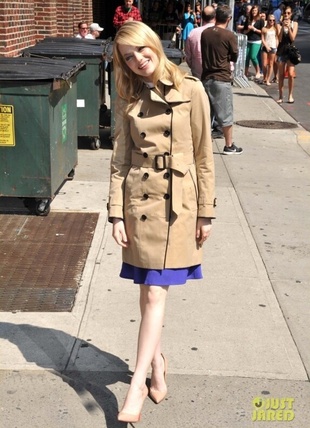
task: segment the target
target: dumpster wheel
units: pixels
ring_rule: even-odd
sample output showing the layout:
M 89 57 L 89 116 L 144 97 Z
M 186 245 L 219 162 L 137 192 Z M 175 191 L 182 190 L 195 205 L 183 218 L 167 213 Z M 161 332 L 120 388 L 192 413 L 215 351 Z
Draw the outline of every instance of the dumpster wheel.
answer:
M 73 169 L 68 173 L 67 180 L 73 180 L 75 173 L 75 169 Z
M 24 202 L 24 206 L 29 210 L 31 214 L 34 214 L 38 216 L 46 216 L 49 214 L 50 210 L 51 199 L 47 199 L 25 198 L 23 202 Z
M 93 137 L 91 140 L 90 144 L 90 148 L 93 150 L 97 150 L 101 147 L 101 143 L 100 138 L 96 137 Z

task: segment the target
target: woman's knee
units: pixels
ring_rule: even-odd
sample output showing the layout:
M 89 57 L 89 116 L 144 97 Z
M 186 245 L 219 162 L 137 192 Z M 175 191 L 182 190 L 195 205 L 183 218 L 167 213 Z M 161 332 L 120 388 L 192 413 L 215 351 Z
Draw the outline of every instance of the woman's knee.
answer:
M 160 286 L 145 285 L 141 285 L 141 293 L 143 293 L 144 301 L 148 304 L 155 305 L 159 304 L 164 303 L 166 298 L 168 287 Z

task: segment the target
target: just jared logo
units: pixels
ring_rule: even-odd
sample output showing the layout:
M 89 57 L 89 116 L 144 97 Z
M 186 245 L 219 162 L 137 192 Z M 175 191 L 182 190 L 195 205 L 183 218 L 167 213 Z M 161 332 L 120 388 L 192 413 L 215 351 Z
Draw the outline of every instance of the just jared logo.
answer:
M 294 398 L 270 398 L 266 399 L 259 397 L 257 397 L 252 400 L 252 403 L 254 408 L 252 412 L 252 421 L 292 421 L 295 416 L 293 409 Z

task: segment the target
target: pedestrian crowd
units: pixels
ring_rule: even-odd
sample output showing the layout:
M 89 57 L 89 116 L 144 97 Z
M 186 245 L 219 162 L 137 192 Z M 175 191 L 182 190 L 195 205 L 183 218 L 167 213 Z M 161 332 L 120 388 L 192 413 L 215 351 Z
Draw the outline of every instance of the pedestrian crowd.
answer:
M 253 77 L 257 82 L 268 86 L 274 83 L 278 84 L 279 97 L 278 102 L 279 104 L 283 103 L 284 80 L 286 76 L 288 80 L 288 92 L 287 103 L 294 103 L 293 91 L 294 87 L 295 69 L 295 64 L 290 60 L 289 51 L 289 46 L 293 45 L 298 31 L 298 23 L 300 15 L 300 10 L 298 5 L 296 4 L 294 9 L 290 6 L 280 3 L 274 9 L 269 10 L 269 12 L 261 11 L 259 5 L 252 5 L 247 3 L 240 8 L 239 12 L 240 16 L 235 22 L 235 28 L 237 32 L 247 35 L 246 59 L 245 64 L 245 73 L 246 77 L 251 77 L 249 71 L 250 64 L 251 62 L 255 71 Z

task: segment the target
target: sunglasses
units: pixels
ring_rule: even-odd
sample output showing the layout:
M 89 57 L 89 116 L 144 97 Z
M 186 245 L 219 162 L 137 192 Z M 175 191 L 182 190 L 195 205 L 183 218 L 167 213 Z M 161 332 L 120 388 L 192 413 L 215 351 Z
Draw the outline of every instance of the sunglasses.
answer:
M 274 20 L 276 19 L 270 19 L 267 21 L 272 22 L 276 21 Z

